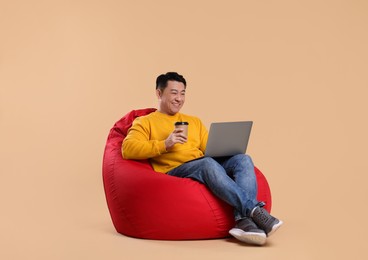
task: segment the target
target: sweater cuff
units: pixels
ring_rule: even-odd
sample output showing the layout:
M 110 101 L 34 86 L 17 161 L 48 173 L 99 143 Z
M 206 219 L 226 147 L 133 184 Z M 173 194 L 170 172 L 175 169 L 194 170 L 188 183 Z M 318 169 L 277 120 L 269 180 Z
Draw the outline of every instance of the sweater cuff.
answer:
M 161 154 L 165 153 L 167 152 L 166 148 L 165 141 L 159 141 L 158 146 L 160 155 Z

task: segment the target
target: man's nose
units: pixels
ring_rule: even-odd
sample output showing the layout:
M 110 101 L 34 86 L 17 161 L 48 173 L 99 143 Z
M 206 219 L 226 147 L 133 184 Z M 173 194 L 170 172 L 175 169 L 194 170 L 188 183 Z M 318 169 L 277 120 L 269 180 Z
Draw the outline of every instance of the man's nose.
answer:
M 182 99 L 181 95 L 176 95 L 175 98 L 176 101 L 181 101 Z

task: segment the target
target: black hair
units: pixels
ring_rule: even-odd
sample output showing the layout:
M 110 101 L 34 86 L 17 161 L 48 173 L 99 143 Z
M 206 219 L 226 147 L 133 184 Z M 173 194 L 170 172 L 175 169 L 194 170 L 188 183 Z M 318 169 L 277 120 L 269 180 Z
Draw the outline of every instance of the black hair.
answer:
M 156 89 L 164 90 L 167 86 L 167 82 L 170 81 L 177 81 L 183 83 L 186 88 L 186 81 L 182 75 L 181 75 L 176 72 L 167 72 L 166 74 L 162 74 L 157 77 L 156 82 Z

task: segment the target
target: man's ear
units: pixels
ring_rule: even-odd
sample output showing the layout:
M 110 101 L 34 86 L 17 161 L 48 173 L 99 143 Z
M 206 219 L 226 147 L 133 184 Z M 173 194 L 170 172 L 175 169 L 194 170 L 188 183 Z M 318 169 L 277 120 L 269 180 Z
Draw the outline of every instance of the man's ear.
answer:
M 159 89 L 156 89 L 156 95 L 158 99 L 161 99 L 162 93 L 163 92 Z

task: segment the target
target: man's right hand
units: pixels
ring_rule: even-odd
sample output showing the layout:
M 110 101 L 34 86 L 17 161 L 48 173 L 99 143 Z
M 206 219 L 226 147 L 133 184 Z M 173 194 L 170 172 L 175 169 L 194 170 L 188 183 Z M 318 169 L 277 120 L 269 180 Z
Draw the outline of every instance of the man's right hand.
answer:
M 184 134 L 184 130 L 178 128 L 174 130 L 165 141 L 166 150 L 168 151 L 172 149 L 173 148 L 175 144 L 179 143 L 182 144 L 186 142 L 187 141 L 187 137 Z

